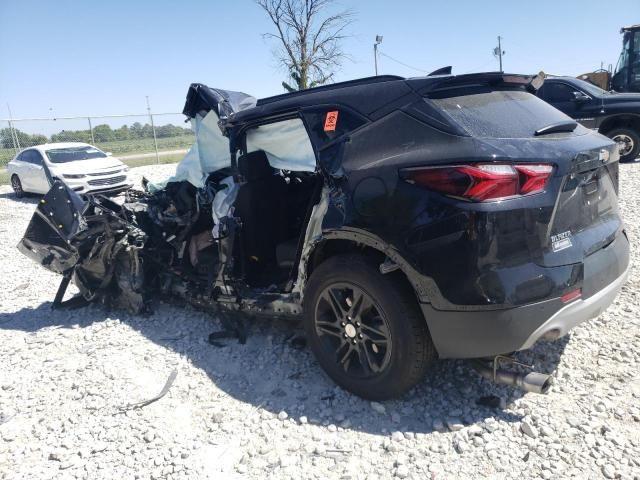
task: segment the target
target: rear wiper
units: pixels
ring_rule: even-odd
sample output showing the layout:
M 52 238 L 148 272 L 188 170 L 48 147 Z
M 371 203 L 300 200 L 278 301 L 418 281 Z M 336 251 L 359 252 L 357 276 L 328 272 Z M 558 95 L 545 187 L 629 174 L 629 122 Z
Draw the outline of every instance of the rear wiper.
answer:
M 554 133 L 563 132 L 570 132 L 574 131 L 577 127 L 578 123 L 574 121 L 564 121 L 545 126 L 535 131 L 534 135 L 537 136 Z

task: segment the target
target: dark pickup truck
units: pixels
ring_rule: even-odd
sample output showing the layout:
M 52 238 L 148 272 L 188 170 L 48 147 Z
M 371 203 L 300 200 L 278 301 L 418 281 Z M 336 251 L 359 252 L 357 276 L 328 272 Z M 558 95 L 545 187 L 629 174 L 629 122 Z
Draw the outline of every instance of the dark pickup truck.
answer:
M 616 141 L 620 146 L 620 162 L 635 160 L 640 153 L 640 94 L 634 93 L 618 93 L 606 91 L 588 82 L 570 77 L 546 77 L 543 85 L 537 92 L 538 96 L 577 121 L 586 127 L 597 131 Z

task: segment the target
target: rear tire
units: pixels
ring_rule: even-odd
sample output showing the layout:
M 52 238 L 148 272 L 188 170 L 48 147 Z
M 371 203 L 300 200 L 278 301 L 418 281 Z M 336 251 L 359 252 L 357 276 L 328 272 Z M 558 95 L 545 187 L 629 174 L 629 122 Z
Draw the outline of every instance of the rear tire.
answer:
M 16 198 L 21 198 L 23 197 L 25 193 L 22 187 L 21 182 L 18 176 L 19 175 L 14 174 L 11 178 L 11 185 L 14 192 Z
M 620 162 L 628 162 L 635 161 L 640 153 L 640 134 L 635 130 L 625 127 L 616 128 L 606 133 L 606 136 L 617 142 L 621 146 L 620 157 Z
M 382 400 L 400 397 L 419 382 L 437 355 L 424 319 L 413 293 L 398 276 L 399 272 L 382 275 L 374 263 L 359 255 L 340 255 L 328 259 L 315 269 L 306 286 L 304 301 L 304 324 L 309 345 L 324 371 L 341 387 L 361 397 L 372 400 Z

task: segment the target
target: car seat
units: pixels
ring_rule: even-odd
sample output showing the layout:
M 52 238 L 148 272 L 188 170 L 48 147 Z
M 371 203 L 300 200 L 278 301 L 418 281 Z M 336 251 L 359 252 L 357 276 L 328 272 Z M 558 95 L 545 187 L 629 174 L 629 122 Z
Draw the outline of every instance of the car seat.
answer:
M 243 254 L 248 267 L 247 271 L 248 281 L 260 273 L 268 266 L 276 265 L 276 246 L 283 240 L 286 233 L 286 184 L 283 177 L 275 174 L 274 169 L 270 166 L 266 152 L 259 150 L 238 157 L 238 170 L 244 181 L 239 187 L 235 205 L 235 216 L 241 219 L 240 240 Z

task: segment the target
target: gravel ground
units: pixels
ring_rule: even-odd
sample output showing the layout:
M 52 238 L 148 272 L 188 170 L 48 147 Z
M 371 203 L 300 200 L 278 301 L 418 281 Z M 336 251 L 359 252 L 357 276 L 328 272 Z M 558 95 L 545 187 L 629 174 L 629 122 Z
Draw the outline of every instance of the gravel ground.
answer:
M 634 270 L 616 302 L 601 317 L 575 329 L 571 335 L 519 355 L 542 371 L 557 373 L 557 382 L 548 395 L 527 394 L 483 381 L 461 361 L 440 361 L 423 382 L 403 399 L 379 404 L 365 401 L 336 388 L 319 369 L 309 351 L 294 349 L 288 339 L 298 330 L 285 322 L 252 322 L 246 346 L 231 342 L 223 349 L 207 344 L 207 335 L 220 326 L 210 316 L 179 305 L 159 303 L 148 317 L 135 316 L 94 305 L 73 311 L 50 311 L 50 306 L 60 279 L 19 254 L 15 248 L 38 199 L 14 200 L 5 186 L 0 189 L 0 479 L 57 478 L 319 478 L 323 479 L 428 478 L 640 478 L 640 282 L 638 250 L 633 251 Z M 621 207 L 632 243 L 639 239 L 640 164 L 621 166 Z M 167 396 L 147 407 L 122 411 L 122 407 L 156 396 L 174 369 L 179 373 Z M 137 172 L 163 176 L 169 166 L 137 168 Z

